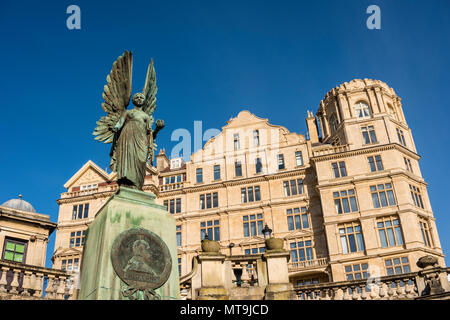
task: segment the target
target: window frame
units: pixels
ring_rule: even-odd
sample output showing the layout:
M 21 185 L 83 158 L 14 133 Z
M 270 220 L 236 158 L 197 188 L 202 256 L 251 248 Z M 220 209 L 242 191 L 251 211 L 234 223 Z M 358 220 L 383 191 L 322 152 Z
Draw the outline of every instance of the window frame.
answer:
M 356 189 L 343 189 L 345 190 L 333 191 L 333 198 L 335 210 L 337 215 L 357 212 L 359 211 L 359 207 L 356 194 Z M 348 208 L 348 211 L 345 209 Z
M 196 183 L 203 183 L 203 168 L 196 168 Z
M 331 165 L 334 176 L 334 178 L 339 178 L 348 176 L 347 175 L 347 171 L 345 161 L 340 161 L 336 162 L 332 162 Z
M 235 177 L 240 177 L 244 176 L 241 174 L 243 173 L 242 170 L 242 165 L 241 161 L 235 161 Z M 239 169 L 239 173 L 238 171 Z
M 214 220 L 209 220 L 201 221 L 200 224 L 200 239 L 201 241 L 205 238 L 204 235 L 208 235 L 208 240 L 220 241 L 220 219 L 212 219 Z M 209 237 L 210 233 L 210 229 L 213 236 L 214 237 Z M 215 236 L 218 235 L 218 237 Z M 204 224 L 203 226 L 201 225 Z
M 182 225 L 176 225 L 176 237 L 177 247 L 178 247 L 182 246 Z
M 281 153 L 277 155 L 277 158 L 278 170 L 282 170 L 286 169 L 285 164 L 284 158 L 284 154 Z
M 384 259 L 384 264 L 387 276 L 394 275 L 409 273 L 411 272 L 410 262 L 408 256 L 396 256 L 398 257 L 393 257 Z M 401 268 L 401 272 L 397 273 L 397 268 Z M 400 263 L 396 264 L 395 261 L 398 258 Z M 387 270 L 392 269 L 392 274 Z M 387 261 L 391 261 L 392 262 L 388 265 Z M 405 273 L 405 266 L 407 266 L 407 270 Z M 403 262 L 406 257 L 407 262 Z
M 363 252 L 365 251 L 365 243 L 361 225 L 362 224 L 354 222 L 344 223 L 345 224 L 338 225 L 338 229 L 339 241 L 341 248 L 341 254 L 349 254 Z M 352 244 L 356 249 L 354 252 L 352 249 Z M 345 241 L 346 246 L 344 247 L 343 237 Z M 353 243 L 349 240 L 353 239 Z M 351 231 L 347 230 L 351 228 Z M 356 230 L 357 227 L 360 230 Z M 362 243 L 362 248 L 360 247 Z M 349 236 L 353 236 L 352 238 Z M 344 232 L 341 231 L 344 230 Z
M 289 231 L 300 230 L 308 230 L 312 228 L 311 223 L 311 219 L 309 211 L 306 206 L 301 206 L 303 207 L 287 208 L 286 211 L 287 223 L 288 229 Z
M 371 195 L 373 208 L 376 209 L 384 208 L 385 207 L 389 207 L 397 205 L 397 202 L 394 189 L 392 182 L 387 182 L 385 183 L 377 183 L 379 184 L 369 186 L 369 190 Z M 393 203 L 391 205 L 391 199 L 388 194 L 392 194 Z M 375 204 L 375 199 L 374 195 L 376 195 L 376 198 L 378 205 Z M 386 201 L 386 205 L 383 205 L 383 200 Z M 380 196 L 380 194 L 384 194 L 384 198 Z M 383 186 L 382 190 L 379 186 Z M 388 188 L 387 185 L 391 185 Z
M 284 190 L 284 193 L 286 197 L 300 195 L 305 194 L 305 190 L 304 185 L 303 178 L 295 178 L 297 179 L 289 180 L 285 180 L 282 185 Z M 291 192 L 295 189 L 295 194 Z
M 364 101 L 360 101 L 354 104 L 354 111 L 357 119 L 366 119 L 371 118 L 372 114 L 370 107 L 368 103 Z M 365 113 L 367 113 L 364 111 L 368 111 L 368 112 L 367 116 Z M 361 117 L 360 115 L 361 113 Z
M 234 151 L 236 151 L 240 150 L 240 144 L 239 133 L 234 133 L 233 136 L 233 141 Z
M 366 145 L 378 143 L 375 130 L 374 125 L 367 125 L 365 126 L 361 126 L 361 131 L 363 138 L 363 145 Z
M 221 179 L 221 174 L 220 165 L 214 165 L 213 170 L 214 181 L 222 180 Z
M 262 159 L 258 157 L 259 158 L 255 158 L 255 172 L 256 174 L 263 173 L 263 170 Z
M 69 237 L 69 248 L 75 248 L 84 247 L 86 233 L 86 229 L 82 230 L 79 230 L 71 231 Z M 78 246 L 77 244 L 78 241 Z
M 260 143 L 259 130 L 255 129 L 257 130 L 253 130 L 253 137 L 254 143 L 254 147 L 259 147 L 260 145 Z
M 411 184 L 409 184 L 410 192 L 412 199 L 414 207 L 415 206 L 422 209 L 426 209 L 425 208 L 424 202 L 422 196 L 421 188 Z
M 5 236 L 3 245 L 2 258 L 3 260 L 8 261 L 24 264 L 25 264 L 27 256 L 28 242 L 28 241 L 21 239 L 14 238 L 6 236 Z M 16 245 L 19 245 L 17 244 L 25 246 L 24 247 L 23 252 L 16 252 Z M 13 252 L 13 259 L 11 260 L 6 258 L 5 256 L 8 250 L 8 252 Z M 14 251 L 7 249 L 7 242 L 15 244 L 14 245 Z M 16 261 L 15 259 L 16 253 L 22 255 L 22 261 Z
M 289 242 L 289 249 L 291 263 L 295 266 L 295 264 L 301 265 L 303 263 L 307 263 L 305 264 L 311 263 L 316 259 L 315 244 L 312 237 L 301 237 L 303 238 L 291 239 Z M 310 250 L 310 254 L 308 254 L 308 247 Z M 306 243 L 309 242 L 309 244 Z M 302 245 L 299 244 L 302 243 Z
M 369 165 L 370 172 L 374 172 L 383 171 L 384 169 L 383 161 L 382 160 L 381 155 L 372 155 L 367 157 Z
M 386 248 L 400 246 L 404 246 L 404 239 L 403 232 L 400 219 L 398 216 L 393 215 L 389 216 L 381 217 L 376 219 L 376 227 L 381 248 Z M 393 244 L 390 242 L 393 241 Z M 395 223 L 397 220 L 397 224 Z
M 303 166 L 304 166 L 304 163 L 302 151 L 298 150 L 300 151 L 295 151 L 296 166 L 298 167 Z M 300 165 L 299 163 L 300 161 Z
M 406 141 L 404 135 L 403 130 L 397 127 L 396 130 L 397 136 L 399 143 L 400 144 L 405 147 L 407 147 Z
M 346 281 L 361 280 L 370 278 L 369 267 L 369 263 L 367 262 L 359 262 L 355 264 L 352 264 L 344 265 L 344 272 L 346 280 Z M 354 275 L 359 275 L 359 279 L 357 276 Z M 351 279 L 348 279 L 350 275 Z M 347 269 L 350 267 L 350 270 Z M 357 267 L 357 269 L 354 268 Z
M 434 240 L 432 234 L 430 225 L 428 220 L 427 220 L 423 218 L 419 218 L 419 225 L 421 230 L 422 238 L 423 236 L 424 245 L 430 248 L 433 248 L 434 246 Z
M 254 237 L 259 235 L 263 235 L 262 231 L 264 226 L 264 217 L 262 213 L 250 213 L 252 214 L 247 214 L 242 216 L 243 230 L 243 238 Z

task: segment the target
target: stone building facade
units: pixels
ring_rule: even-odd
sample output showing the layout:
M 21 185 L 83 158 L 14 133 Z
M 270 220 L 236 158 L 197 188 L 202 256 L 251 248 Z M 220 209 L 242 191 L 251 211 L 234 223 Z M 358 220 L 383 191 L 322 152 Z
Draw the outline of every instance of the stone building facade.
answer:
M 201 241 L 205 236 L 220 243 L 222 254 L 235 256 L 264 253 L 264 240 L 261 230 L 266 223 L 275 237 L 284 239 L 284 248 L 290 252 L 289 279 L 296 286 L 319 283 L 361 279 L 370 275 L 386 276 L 419 271 L 415 263 L 424 254 L 436 257 L 440 266 L 446 266 L 425 182 L 420 173 L 419 159 L 411 131 L 407 125 L 400 99 L 391 88 L 381 81 L 365 79 L 347 82 L 331 90 L 320 103 L 316 116 L 307 111 L 308 139 L 246 111 L 229 120 L 218 135 L 211 139 L 185 163 L 181 158 L 169 159 L 163 150 L 156 158 L 156 167 L 149 166 L 144 190 L 158 194 L 158 200 L 176 217 L 177 229 L 179 273 L 183 276 L 191 271 L 193 258 L 199 254 Z M 67 190 L 58 201 L 60 207 L 53 260 L 55 269 L 76 270 L 80 265 L 85 231 L 99 209 L 116 190 L 115 173 L 109 174 L 89 160 L 64 186 Z
M 0 300 L 17 300 L 64 299 L 73 299 L 72 275 L 63 271 L 47 268 L 45 266 L 48 240 L 50 235 L 56 228 L 57 224 L 51 221 L 49 215 L 38 213 L 31 204 L 23 200 L 21 194 L 18 199 L 11 199 L 0 205 L 0 246 L 1 250 L 0 265 Z
M 12 199 L 5 202 L 0 206 L 0 247 L 2 251 L 1 259 L 10 262 L 33 265 L 40 267 L 45 267 L 45 261 L 48 241 L 50 235 L 56 228 L 56 223 L 50 221 L 49 215 L 37 213 L 32 205 L 23 199 L 21 194 L 18 199 Z

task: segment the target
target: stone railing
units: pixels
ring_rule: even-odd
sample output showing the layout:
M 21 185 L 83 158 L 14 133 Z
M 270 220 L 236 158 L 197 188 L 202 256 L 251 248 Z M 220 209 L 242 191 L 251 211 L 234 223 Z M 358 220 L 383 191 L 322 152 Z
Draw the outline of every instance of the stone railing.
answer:
M 294 272 L 300 270 L 312 268 L 322 267 L 326 267 L 328 264 L 328 258 L 317 258 L 319 259 L 301 261 L 293 262 L 289 262 L 288 264 L 288 268 L 289 272 Z
M 33 300 L 47 299 L 54 300 L 73 299 L 74 284 L 73 275 L 64 271 L 29 265 L 0 260 L 0 300 Z
M 180 298 L 183 300 L 192 300 L 194 296 L 193 291 L 192 278 L 197 275 L 198 266 L 199 266 L 198 260 L 198 256 L 194 256 L 192 262 L 192 268 L 190 272 L 180 277 L 179 282 L 180 280 Z
M 258 265 L 261 265 L 262 259 L 262 254 L 254 254 L 252 255 L 248 255 L 228 256 L 225 260 L 230 262 L 231 271 L 231 286 L 240 287 L 257 286 L 259 285 L 258 276 L 261 270 L 259 270 Z
M 93 188 L 91 189 L 83 190 L 67 192 L 62 193 L 61 196 L 62 199 L 67 198 L 77 197 L 81 196 L 85 196 L 98 193 L 99 192 L 99 188 Z M 111 188 L 110 190 L 106 189 L 103 191 L 111 191 L 115 189 Z
M 366 279 L 349 281 L 336 282 L 293 287 L 298 300 L 406 300 L 419 298 L 430 294 L 429 281 L 429 274 L 442 275 L 442 279 L 446 279 L 450 268 L 444 268 L 438 267 L 430 270 L 403 274 Z M 443 286 L 448 286 L 448 282 Z
M 183 188 L 184 183 L 182 182 L 176 182 L 178 183 L 164 184 L 159 187 L 161 192 L 174 190 L 178 189 Z
M 344 145 L 336 146 L 328 145 L 326 146 L 314 148 L 313 152 L 312 150 L 313 156 L 314 157 L 321 156 L 338 153 L 349 151 L 349 147 L 348 145 Z

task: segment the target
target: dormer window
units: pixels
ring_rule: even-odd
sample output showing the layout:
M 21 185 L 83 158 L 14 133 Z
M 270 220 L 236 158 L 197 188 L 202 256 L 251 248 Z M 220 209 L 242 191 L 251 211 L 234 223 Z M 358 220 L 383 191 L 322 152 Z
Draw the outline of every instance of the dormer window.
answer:
M 368 105 L 364 102 L 360 102 L 355 105 L 355 111 L 357 118 L 369 118 L 370 116 L 370 110 Z

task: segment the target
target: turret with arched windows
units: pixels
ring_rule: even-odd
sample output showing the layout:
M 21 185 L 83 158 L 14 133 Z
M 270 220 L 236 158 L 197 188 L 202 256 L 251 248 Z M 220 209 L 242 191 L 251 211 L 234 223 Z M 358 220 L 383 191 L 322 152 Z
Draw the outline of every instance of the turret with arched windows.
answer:
M 415 153 L 416 151 L 413 138 L 404 116 L 402 108 L 401 99 L 396 95 L 395 91 L 382 81 L 367 79 L 356 79 L 342 84 L 328 92 L 320 103 L 316 116 L 316 121 L 307 121 L 311 137 L 317 136 L 317 141 L 311 141 L 335 145 L 348 145 L 352 149 L 378 144 L 399 143 Z

